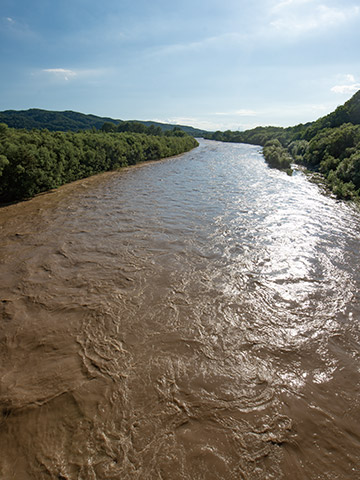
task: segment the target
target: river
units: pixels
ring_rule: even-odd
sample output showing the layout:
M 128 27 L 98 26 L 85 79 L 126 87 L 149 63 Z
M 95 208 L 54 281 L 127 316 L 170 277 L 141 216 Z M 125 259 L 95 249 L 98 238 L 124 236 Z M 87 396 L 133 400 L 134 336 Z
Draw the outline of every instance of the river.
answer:
M 351 206 L 325 195 L 298 170 L 292 177 L 267 167 L 258 147 L 202 140 L 198 148 L 184 155 L 86 179 L 24 202 L 0 208 L 1 311 L 0 336 L 0 480 L 270 480 L 360 479 L 360 268 L 360 214 Z

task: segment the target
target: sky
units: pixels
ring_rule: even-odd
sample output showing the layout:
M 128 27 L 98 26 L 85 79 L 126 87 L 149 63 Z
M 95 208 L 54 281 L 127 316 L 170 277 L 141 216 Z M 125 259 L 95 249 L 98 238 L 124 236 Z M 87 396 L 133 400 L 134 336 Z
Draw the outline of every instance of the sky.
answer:
M 261 125 L 289 126 L 314 120 L 332 111 L 351 97 L 360 87 L 360 1 L 351 0 L 176 0 L 0 0 L 0 110 L 38 108 L 61 111 L 69 110 L 126 120 L 130 119 L 149 120 L 189 125 L 210 130 L 242 130 Z

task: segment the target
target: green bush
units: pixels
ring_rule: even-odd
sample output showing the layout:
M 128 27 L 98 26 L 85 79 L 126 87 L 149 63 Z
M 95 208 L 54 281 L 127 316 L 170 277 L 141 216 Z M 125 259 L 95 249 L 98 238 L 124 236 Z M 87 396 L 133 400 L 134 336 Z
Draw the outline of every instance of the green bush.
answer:
M 274 139 L 267 142 L 263 149 L 263 154 L 266 161 L 270 167 L 277 168 L 283 170 L 290 171 L 291 167 L 292 159 L 286 148 L 284 148 L 278 139 Z

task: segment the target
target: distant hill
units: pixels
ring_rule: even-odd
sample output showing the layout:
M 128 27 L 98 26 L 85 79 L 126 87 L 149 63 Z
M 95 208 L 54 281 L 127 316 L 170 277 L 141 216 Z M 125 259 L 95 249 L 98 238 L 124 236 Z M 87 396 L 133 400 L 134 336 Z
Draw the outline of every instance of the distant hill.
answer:
M 34 128 L 41 129 L 47 129 L 50 131 L 72 131 L 85 130 L 93 128 L 100 129 L 105 122 L 113 123 L 117 125 L 123 122 L 122 120 L 70 111 L 51 111 L 33 108 L 28 110 L 7 110 L 0 113 L 0 123 L 6 123 L 9 127 L 16 128 L 23 128 L 29 130 Z M 188 126 L 170 124 L 148 121 L 136 121 L 147 126 L 154 125 L 155 127 L 159 126 L 164 131 L 172 130 L 174 127 L 178 127 L 190 135 L 200 137 L 207 133 L 205 130 L 198 129 Z

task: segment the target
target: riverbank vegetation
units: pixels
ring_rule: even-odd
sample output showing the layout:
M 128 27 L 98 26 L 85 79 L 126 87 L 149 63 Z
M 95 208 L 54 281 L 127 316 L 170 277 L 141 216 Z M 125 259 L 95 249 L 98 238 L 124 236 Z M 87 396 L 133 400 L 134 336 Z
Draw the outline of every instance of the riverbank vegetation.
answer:
M 272 166 L 287 170 L 291 161 L 304 166 L 309 170 L 322 174 L 327 185 L 338 198 L 360 201 L 360 90 L 351 99 L 331 113 L 314 122 L 286 128 L 276 127 L 258 127 L 242 132 L 217 132 L 207 135 L 206 138 L 228 142 L 237 142 L 254 144 L 263 146 L 264 159 Z
M 30 131 L 8 128 L 6 124 L 0 124 L 0 202 L 9 202 L 29 198 L 37 194 L 60 186 L 64 184 L 102 172 L 109 171 L 141 162 L 155 160 L 179 154 L 190 150 L 199 144 L 196 140 L 181 130 L 176 128 L 171 131 L 164 133 L 158 131 L 156 136 L 144 133 L 122 132 L 100 131 L 94 129 L 77 133 L 71 132 L 51 132 L 45 129 L 40 130 L 34 129 Z
M 289 154 L 286 148 L 283 147 L 279 140 L 275 138 L 266 142 L 263 149 L 263 154 L 266 161 L 270 167 L 285 170 L 290 176 L 292 172 L 291 168 L 292 158 Z

